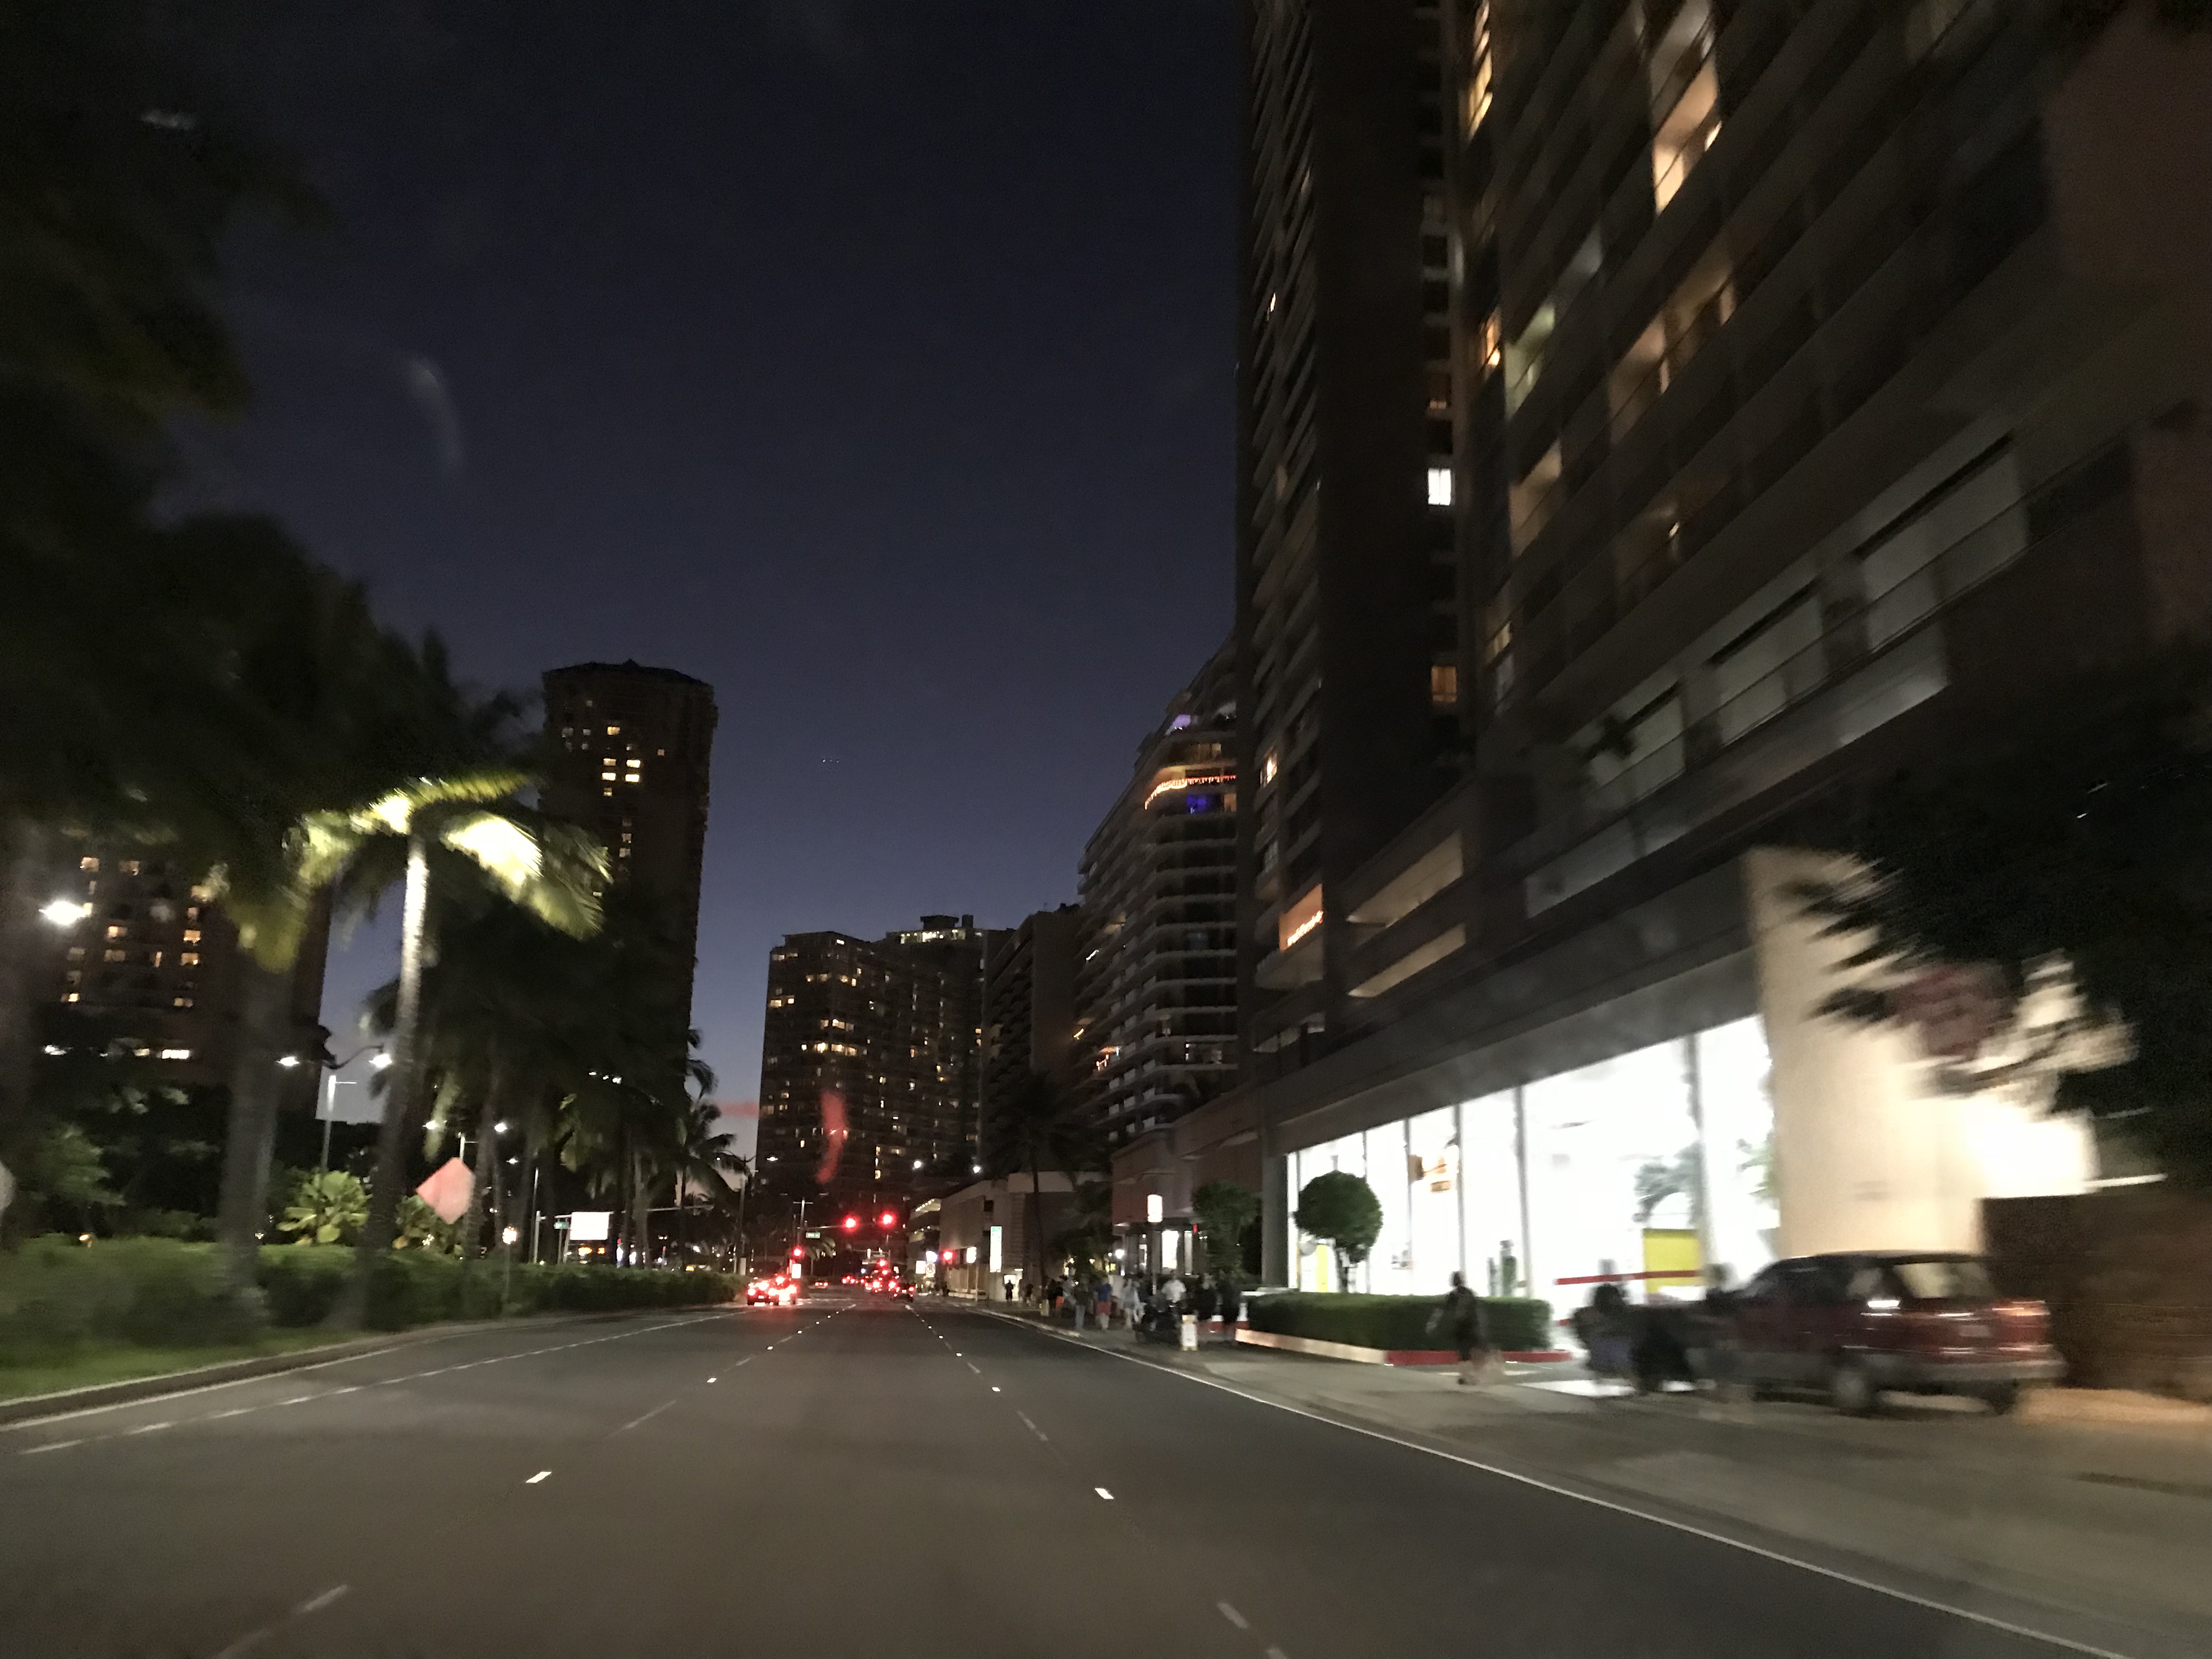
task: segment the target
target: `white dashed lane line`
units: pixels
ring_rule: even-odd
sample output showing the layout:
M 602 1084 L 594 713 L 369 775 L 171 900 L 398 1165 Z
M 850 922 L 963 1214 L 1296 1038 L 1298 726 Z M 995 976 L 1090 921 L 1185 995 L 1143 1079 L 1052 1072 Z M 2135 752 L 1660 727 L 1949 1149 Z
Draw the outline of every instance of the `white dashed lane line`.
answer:
M 540 1471 L 527 1479 L 524 1484 L 527 1485 L 534 1485 L 541 1483 L 549 1478 L 551 1472 L 550 1469 Z
M 24 1449 L 20 1455 L 27 1456 L 57 1451 L 76 1446 L 84 1443 L 80 1439 L 69 1439 Z
M 305 1616 L 319 1611 L 331 1605 L 348 1593 L 349 1586 L 340 1583 L 302 1602 L 295 1609 L 295 1616 Z
M 1094 1486 L 1094 1491 L 1102 1500 L 1108 1501 L 1114 1501 L 1114 1494 L 1109 1490 L 1103 1486 Z
M 1249 1630 L 1249 1622 L 1237 1609 L 1225 1601 L 1217 1602 L 1217 1607 L 1226 1620 L 1239 1631 Z

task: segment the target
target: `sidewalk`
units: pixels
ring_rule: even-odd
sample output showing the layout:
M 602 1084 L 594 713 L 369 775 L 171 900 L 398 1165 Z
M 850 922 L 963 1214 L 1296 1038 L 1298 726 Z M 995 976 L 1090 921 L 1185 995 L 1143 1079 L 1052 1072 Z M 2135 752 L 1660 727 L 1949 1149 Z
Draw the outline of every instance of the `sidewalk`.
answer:
M 2130 1653 L 2212 1653 L 2212 1409 L 2143 1396 L 2082 1390 L 2045 1390 L 2010 1419 L 1994 1418 L 1977 1404 L 1891 1395 L 1881 1416 L 1855 1419 L 1813 1403 L 1729 1403 L 1686 1392 L 1640 1398 L 1615 1393 L 1568 1364 L 1513 1366 L 1505 1382 L 1462 1389 L 1452 1373 L 1346 1363 L 1209 1340 L 1196 1354 L 1094 1330 L 1079 1340 L 1202 1376 L 1265 1400 L 1450 1452 L 1499 1469 L 1883 1582 L 1935 1583 L 1952 1604 L 2039 1607 L 2087 1644 Z

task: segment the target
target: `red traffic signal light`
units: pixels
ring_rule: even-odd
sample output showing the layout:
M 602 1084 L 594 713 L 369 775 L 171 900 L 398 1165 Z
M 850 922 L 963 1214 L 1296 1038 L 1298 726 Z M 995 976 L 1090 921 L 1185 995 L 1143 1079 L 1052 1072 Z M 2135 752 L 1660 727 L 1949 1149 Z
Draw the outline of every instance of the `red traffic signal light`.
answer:
M 896 1212 L 886 1210 L 878 1218 L 878 1223 L 881 1227 L 888 1230 L 896 1224 L 897 1218 Z
M 849 1233 L 857 1231 L 860 1225 L 860 1218 L 856 1216 L 848 1214 L 842 1219 L 842 1230 Z
M 803 1245 L 794 1245 L 791 1251 L 792 1259 L 799 1259 L 803 1257 L 805 1253 Z

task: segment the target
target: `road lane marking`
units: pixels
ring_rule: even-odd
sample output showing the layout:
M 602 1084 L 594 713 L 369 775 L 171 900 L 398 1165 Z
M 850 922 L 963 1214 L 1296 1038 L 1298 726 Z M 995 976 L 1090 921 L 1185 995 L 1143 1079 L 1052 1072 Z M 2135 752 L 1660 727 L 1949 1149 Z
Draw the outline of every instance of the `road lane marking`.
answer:
M 980 1368 L 975 1365 L 973 1362 L 965 1362 L 971 1372 L 981 1376 Z
M 165 1420 L 141 1425 L 126 1431 L 131 1435 L 143 1435 L 168 1429 L 173 1425 L 172 1422 Z
M 251 1630 L 214 1656 L 214 1659 L 238 1659 L 268 1638 L 270 1632 L 265 1627 Z
M 281 1406 L 289 1407 L 309 1402 L 320 1396 L 313 1395 L 307 1395 L 290 1398 L 279 1402 Z
M 541 1483 L 550 1476 L 551 1471 L 548 1469 L 540 1471 L 527 1479 L 526 1484 L 533 1485 Z
M 1048 1441 L 1048 1436 L 1024 1413 L 1018 1412 L 1017 1415 L 1020 1421 L 1041 1441 Z
M 713 1385 L 718 1382 L 718 1376 L 711 1376 L 707 1379 L 708 1385 Z
M 1103 1486 L 1094 1486 L 1094 1491 L 1103 1501 L 1114 1501 L 1114 1494 L 1108 1489 Z
M 301 1603 L 295 1610 L 295 1616 L 303 1616 L 319 1612 L 334 1603 L 348 1593 L 349 1587 L 345 1584 L 338 1584 Z
M 24 1449 L 20 1455 L 33 1455 L 60 1450 L 84 1443 L 81 1438 L 59 1441 Z
M 1516 1484 L 1544 1491 L 1924 1608 L 2094 1659 L 2131 1659 L 2128 1655 L 1928 1596 L 1574 1488 L 1247 1391 L 1231 1383 L 1154 1362 L 1135 1354 L 1100 1347 L 1000 1315 L 987 1315 L 1091 1352 L 1127 1361 L 1159 1374 L 1220 1390 L 1243 1400 L 1346 1431 L 1450 1462 Z M 1279 1650 L 1269 1649 L 1267 1659 L 1285 1659 Z
M 1264 1659 L 1287 1659 L 1287 1656 L 1280 1648 L 1271 1646 L 1266 1651 Z
M 997 1385 L 992 1385 L 990 1391 L 994 1392 L 1001 1392 L 1000 1388 Z
M 245 1407 L 228 1409 L 210 1414 L 206 1420 L 217 1420 L 238 1417 L 247 1414 L 258 1408 L 251 1407 Z
M 331 1397 L 342 1395 L 347 1395 L 359 1390 L 359 1385 L 347 1385 L 328 1392 Z
M 1224 1601 L 1217 1601 L 1218 1609 L 1232 1626 L 1241 1631 L 1249 1630 L 1249 1621 L 1232 1605 Z
M 621 1433 L 637 1427 L 678 1403 L 677 1399 L 672 1399 L 649 1410 L 640 1416 L 623 1425 L 613 1432 Z

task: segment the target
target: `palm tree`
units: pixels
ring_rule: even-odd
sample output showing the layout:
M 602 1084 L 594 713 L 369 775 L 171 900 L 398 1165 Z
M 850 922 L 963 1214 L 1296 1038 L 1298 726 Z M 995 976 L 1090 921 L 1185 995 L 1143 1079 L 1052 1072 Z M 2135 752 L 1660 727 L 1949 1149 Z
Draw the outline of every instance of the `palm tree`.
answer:
M 984 1150 L 988 1166 L 1000 1177 L 1024 1171 L 1030 1177 L 1029 1219 L 1025 1229 L 1035 1272 L 1032 1285 L 1042 1285 L 1045 1280 L 1040 1175 L 1046 1170 L 1063 1171 L 1072 1176 L 1100 1168 L 1104 1163 L 1103 1143 L 1080 1101 L 1047 1074 L 1032 1072 L 1023 1078 L 994 1115 L 991 1144 Z
M 45 943 L 38 910 L 50 897 L 51 860 L 71 830 L 111 830 L 157 818 L 179 759 L 225 746 L 224 722 L 195 725 L 222 679 L 222 657 L 194 647 L 220 607 L 181 573 L 151 521 L 152 501 L 168 466 L 167 426 L 175 416 L 228 414 L 244 406 L 247 388 L 216 294 L 222 249 L 242 213 L 275 204 L 305 216 L 313 207 L 301 179 L 195 78 L 175 9 L 149 0 L 103 0 L 102 3 L 11 9 L 0 67 L 0 154 L 9 157 L 9 187 L 0 191 L 0 244 L 19 254 L 0 264 L 0 1138 L 25 1127 L 39 1038 L 28 975 Z M 143 119 L 149 106 L 194 110 L 198 128 L 186 134 Z
M 395 849 L 404 853 L 401 969 L 396 988 L 387 1097 L 373 1164 L 368 1216 L 359 1239 L 354 1275 L 331 1315 L 332 1324 L 357 1325 L 365 1317 L 368 1276 L 394 1237 L 408 1141 L 423 1108 L 422 993 L 434 878 L 482 884 L 558 931 L 582 938 L 598 930 L 608 862 L 605 850 L 586 830 L 545 818 L 513 799 L 532 778 L 525 771 L 496 767 L 414 780 L 362 808 L 311 815 L 303 829 L 300 878 L 303 885 L 323 885 L 345 876 L 371 892 L 380 884 L 369 872 Z

